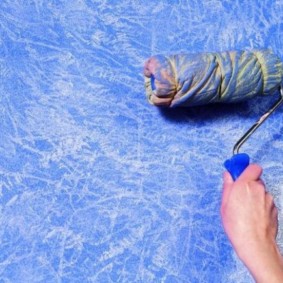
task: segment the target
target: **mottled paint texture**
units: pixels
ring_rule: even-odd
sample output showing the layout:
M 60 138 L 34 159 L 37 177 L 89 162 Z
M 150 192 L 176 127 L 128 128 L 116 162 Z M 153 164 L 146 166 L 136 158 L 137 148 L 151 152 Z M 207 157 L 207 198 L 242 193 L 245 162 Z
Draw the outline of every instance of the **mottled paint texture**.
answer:
M 277 98 L 277 94 L 257 97 L 240 104 L 214 104 L 200 107 L 165 109 L 154 107 L 147 102 L 144 87 L 143 66 L 146 59 L 156 54 L 175 54 L 270 48 L 283 59 L 283 0 L 161 0 L 155 1 L 107 0 L 0 0 L 0 283 L 239 283 L 253 283 L 246 269 L 237 259 L 223 231 L 219 214 L 224 160 L 231 157 L 233 144 Z M 278 206 L 282 206 L 283 109 L 278 109 L 244 146 L 242 150 L 249 154 L 252 162 L 259 162 L 265 168 L 263 177 Z M 280 224 L 278 242 L 282 248 L 282 209 L 279 215 Z
M 262 95 L 273 94 L 281 85 L 283 74 L 282 63 L 278 57 L 268 50 L 257 51 L 233 51 L 217 53 L 184 54 L 164 56 L 166 55 L 157 55 L 149 58 L 145 64 L 144 70 L 147 99 L 153 104 L 159 106 L 168 106 L 170 107 L 203 105 L 216 102 L 227 103 L 243 101 L 258 95 Z

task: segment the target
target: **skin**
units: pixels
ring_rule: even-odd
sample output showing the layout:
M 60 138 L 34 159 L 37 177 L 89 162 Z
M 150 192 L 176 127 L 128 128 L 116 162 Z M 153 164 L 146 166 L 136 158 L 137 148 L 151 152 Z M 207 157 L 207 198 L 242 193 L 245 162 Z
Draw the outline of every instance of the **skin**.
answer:
M 250 164 L 236 181 L 234 182 L 228 172 L 225 172 L 223 178 L 223 191 L 221 209 L 221 215 L 224 229 L 238 256 L 247 267 L 257 283 L 283 283 L 283 261 L 276 243 L 276 238 L 278 230 L 278 212 L 271 195 L 267 192 L 264 184 L 260 177 L 262 173 L 262 168 L 255 164 Z

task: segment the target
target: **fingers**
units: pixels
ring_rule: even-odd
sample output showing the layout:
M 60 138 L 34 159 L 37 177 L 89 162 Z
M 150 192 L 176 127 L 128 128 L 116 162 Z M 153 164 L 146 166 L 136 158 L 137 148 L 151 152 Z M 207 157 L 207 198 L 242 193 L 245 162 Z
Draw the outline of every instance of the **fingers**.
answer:
M 246 183 L 255 181 L 258 182 L 260 181 L 264 187 L 263 182 L 259 180 L 262 173 L 262 169 L 259 165 L 255 164 L 250 164 L 245 170 L 236 181 L 238 183 Z M 231 191 L 232 186 L 234 182 L 229 172 L 224 172 L 223 177 L 223 187 L 222 200 L 222 204 L 225 204 L 228 198 Z
M 238 184 L 236 188 L 244 187 L 239 185 L 242 183 L 242 186 L 245 182 L 246 184 L 255 182 L 258 183 L 253 186 L 259 186 L 260 184 L 260 187 L 265 189 L 264 183 L 260 180 L 260 177 L 262 173 L 262 169 L 259 165 L 255 164 L 250 164 L 235 182 L 233 180 L 228 171 L 224 172 L 223 177 L 223 182 L 222 203 L 222 207 L 226 203 L 228 199 L 232 189 L 234 183 Z
M 225 173 L 224 171 L 223 178 L 223 184 L 222 201 L 222 205 L 223 205 L 227 202 L 229 194 L 230 194 L 230 190 L 232 186 L 232 185 L 234 182 L 229 172 L 227 170 Z
M 259 180 L 262 173 L 262 169 L 259 165 L 255 164 L 250 164 L 239 177 L 237 181 L 257 181 Z
M 276 206 L 274 205 L 272 208 L 271 212 L 271 216 L 273 221 L 274 237 L 275 240 L 278 233 L 278 210 Z
M 272 195 L 270 193 L 266 192 L 265 197 L 266 197 L 267 205 L 270 207 L 275 207 L 274 199 Z
M 257 180 L 257 183 L 265 187 L 265 184 L 262 179 L 258 179 L 260 180 Z
M 276 206 L 274 205 L 272 208 L 272 210 L 271 214 L 272 212 L 272 217 L 275 217 L 273 218 L 277 220 L 278 216 L 278 210 Z
M 223 180 L 224 186 L 227 185 L 233 184 L 234 182 L 232 178 L 232 177 L 228 171 L 225 171 L 223 175 Z

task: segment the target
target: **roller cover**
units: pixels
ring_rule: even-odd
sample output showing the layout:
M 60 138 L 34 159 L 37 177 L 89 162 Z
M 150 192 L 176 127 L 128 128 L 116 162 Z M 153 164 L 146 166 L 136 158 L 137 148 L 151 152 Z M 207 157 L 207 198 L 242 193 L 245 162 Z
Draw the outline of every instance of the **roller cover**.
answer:
M 147 97 L 150 103 L 158 106 L 175 107 L 182 106 L 186 107 L 211 103 L 231 103 L 246 100 L 258 95 L 267 95 L 271 94 L 278 89 L 281 84 L 283 72 L 281 60 L 269 50 L 258 50 L 254 51 L 231 51 L 216 53 L 182 54 L 166 56 L 164 55 L 157 55 L 150 58 L 146 61 L 144 69 L 145 83 Z

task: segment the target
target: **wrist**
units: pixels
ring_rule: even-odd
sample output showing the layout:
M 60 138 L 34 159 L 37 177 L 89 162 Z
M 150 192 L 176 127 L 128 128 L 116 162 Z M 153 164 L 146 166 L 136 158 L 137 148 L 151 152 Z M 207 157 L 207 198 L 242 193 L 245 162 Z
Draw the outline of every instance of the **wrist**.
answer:
M 283 261 L 281 256 L 277 245 L 275 241 L 269 241 L 271 242 L 260 243 L 257 245 L 251 245 L 246 251 L 239 255 L 240 258 L 247 267 L 253 276 L 257 283 L 279 283 L 283 282 Z

